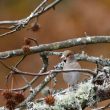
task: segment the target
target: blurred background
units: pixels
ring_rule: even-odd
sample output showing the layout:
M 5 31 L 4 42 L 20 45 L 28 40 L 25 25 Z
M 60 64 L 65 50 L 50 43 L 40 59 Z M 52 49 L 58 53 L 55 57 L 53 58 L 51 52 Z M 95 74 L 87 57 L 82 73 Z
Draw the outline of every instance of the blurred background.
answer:
M 56 6 L 55 10 L 52 9 L 47 12 L 41 16 L 39 17 L 38 22 L 40 25 L 40 30 L 36 32 L 31 31 L 29 28 L 31 24 L 32 23 L 36 21 L 36 19 L 34 19 L 28 24 L 27 28 L 23 29 L 22 30 L 10 35 L 8 35 L 5 37 L 1 37 L 0 40 L 0 52 L 5 51 L 21 48 L 24 44 L 24 37 L 31 37 L 37 39 L 40 45 L 41 44 L 49 43 L 66 40 L 67 39 L 79 37 L 85 37 L 87 33 L 87 35 L 109 35 L 110 33 L 110 0 L 63 0 L 61 3 Z M 24 18 L 28 16 L 36 7 L 41 1 L 42 0 L 0 0 L 0 20 L 16 20 Z M 106 44 L 102 43 L 104 44 L 97 44 L 74 47 L 70 49 L 76 52 L 81 52 L 83 49 L 88 55 L 99 56 L 103 55 L 103 57 L 105 57 L 110 58 L 110 54 L 109 50 L 110 48 L 110 44 Z M 31 55 L 24 59 L 24 61 L 19 65 L 19 69 L 25 71 L 34 72 L 38 72 L 42 65 L 40 58 L 38 54 L 33 54 L 35 55 Z M 6 75 L 10 74 L 8 70 L 0 64 L 0 88 L 4 88 L 6 89 L 10 88 L 11 80 L 10 78 L 8 84 L 6 82 Z M 62 74 L 59 74 L 57 78 L 58 83 L 57 81 L 56 89 L 62 88 L 66 88 L 68 86 L 64 82 L 62 78 Z M 47 69 L 52 69 L 54 65 L 58 63 L 60 61 L 59 57 L 55 56 L 51 56 L 50 58 L 49 56 L 49 68 Z M 16 76 L 14 80 L 14 88 L 19 87 L 21 87 L 26 84 L 24 82 L 20 76 Z M 17 64 L 15 63 L 22 57 L 15 57 L 3 61 L 10 66 Z M 80 62 L 82 68 L 88 68 L 93 69 L 96 65 L 91 63 L 85 62 Z M 40 77 L 33 86 L 37 85 L 45 78 Z M 3 96 L 0 95 L 0 105 L 3 105 L 5 101 L 3 101 Z M 81 79 L 80 80 L 87 78 L 83 75 L 81 75 Z M 32 79 L 32 77 L 27 77 L 28 81 Z M 39 95 L 35 97 L 38 98 L 42 96 L 40 93 Z M 0 30 L 0 34 L 6 31 L 4 31 L 4 30 Z M 25 95 L 29 94 L 26 91 Z M 59 50 L 62 51 L 64 50 Z M 49 86 L 51 85 L 50 83 Z

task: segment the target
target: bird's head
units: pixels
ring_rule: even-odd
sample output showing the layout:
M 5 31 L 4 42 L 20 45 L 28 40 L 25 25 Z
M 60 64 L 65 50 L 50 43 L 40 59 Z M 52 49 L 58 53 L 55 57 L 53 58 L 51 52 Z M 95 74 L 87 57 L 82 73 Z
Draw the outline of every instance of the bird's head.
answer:
M 71 50 L 68 50 L 64 51 L 61 57 L 62 60 L 66 62 L 67 58 L 68 60 L 71 59 L 72 59 L 74 54 L 73 53 Z

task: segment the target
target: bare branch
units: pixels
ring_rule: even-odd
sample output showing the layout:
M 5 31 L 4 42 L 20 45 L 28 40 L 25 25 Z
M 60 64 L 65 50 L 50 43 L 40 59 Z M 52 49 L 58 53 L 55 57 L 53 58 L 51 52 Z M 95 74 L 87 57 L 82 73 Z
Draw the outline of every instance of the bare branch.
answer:
M 56 42 L 48 44 L 44 44 L 37 46 L 30 47 L 30 52 L 29 54 L 39 53 L 40 52 L 49 51 L 61 49 L 67 48 L 75 46 L 83 45 L 88 44 L 105 43 L 110 43 L 110 36 L 87 36 L 89 37 L 75 38 L 59 42 Z M 15 50 L 3 52 L 0 52 L 0 59 L 11 58 L 11 57 L 24 55 L 24 53 L 22 49 L 19 49 Z
M 8 67 L 7 65 L 0 61 L 6 68 L 11 69 L 11 71 L 15 72 L 13 74 L 17 75 L 21 75 L 34 76 L 43 76 L 48 75 L 54 73 L 68 72 L 82 72 L 89 73 L 89 74 L 94 76 L 97 74 L 93 71 L 88 69 L 76 69 L 62 70 L 51 70 L 47 72 L 43 73 L 38 74 L 40 73 L 34 73 L 21 71 L 18 69 L 14 67 L 12 68 Z
M 8 25 L 12 25 L 9 27 L 14 27 L 12 28 L 4 27 L 10 29 L 11 31 L 1 34 L 0 37 L 7 36 L 5 35 L 11 34 L 17 31 L 19 31 L 23 28 L 25 28 L 25 27 L 33 18 L 38 17 L 44 13 L 45 12 L 52 8 L 52 7 L 57 5 L 58 3 L 62 1 L 63 0 L 56 0 L 54 1 L 50 4 L 46 6 L 46 4 L 48 0 L 43 0 L 40 5 L 39 4 L 33 12 L 31 12 L 31 14 L 27 17 L 25 18 L 20 20 L 10 21 L 0 21 L 0 25 L 4 25 L 2 24 Z

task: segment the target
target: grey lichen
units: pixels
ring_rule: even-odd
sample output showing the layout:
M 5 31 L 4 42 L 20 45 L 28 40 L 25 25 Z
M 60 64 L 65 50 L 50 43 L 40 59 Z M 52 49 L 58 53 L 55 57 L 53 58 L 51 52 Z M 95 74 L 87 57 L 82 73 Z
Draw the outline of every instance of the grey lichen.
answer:
M 86 83 L 82 83 L 80 84 L 78 89 L 75 95 L 80 101 L 81 104 L 82 102 L 83 104 L 84 100 L 88 100 L 90 93 L 90 92 L 94 86 L 91 82 L 92 82 L 92 77 L 91 80 L 90 80 Z
M 89 100 L 87 101 L 91 100 L 90 101 L 94 99 L 92 98 L 95 94 L 94 90 L 93 89 L 94 85 L 92 83 L 92 78 L 86 82 L 84 82 L 78 85 L 78 86 L 77 90 L 69 90 L 69 89 L 64 92 L 63 92 L 59 94 L 54 95 L 55 101 L 54 105 L 50 106 L 49 105 L 45 103 L 45 101 L 37 103 L 31 102 L 30 103 L 30 104 L 26 105 L 28 106 L 28 110 L 68 110 L 73 109 L 78 110 L 82 110 L 81 104 L 82 105 L 85 101 Z M 88 102 L 89 106 L 90 105 L 92 104 L 89 104 L 93 102 Z M 30 105 L 31 103 L 31 106 Z M 32 108 L 34 109 L 31 109 Z
M 48 104 L 46 98 L 43 99 L 39 101 L 35 102 L 29 102 L 28 100 L 27 106 L 27 110 L 71 110 L 69 109 L 81 110 L 88 106 L 92 106 L 98 102 L 103 100 L 108 99 L 110 98 L 110 68 L 109 66 L 105 66 L 97 73 L 95 77 L 91 77 L 87 80 L 85 80 L 82 82 L 81 82 L 73 87 L 69 88 L 66 89 L 58 92 L 55 92 L 55 94 L 52 94 L 52 101 L 54 98 L 54 102 Z M 101 80 L 104 80 L 102 83 Z M 39 89 L 40 88 L 36 89 L 39 90 Z M 48 103 L 50 101 L 49 99 Z M 42 88 L 42 85 L 41 86 Z

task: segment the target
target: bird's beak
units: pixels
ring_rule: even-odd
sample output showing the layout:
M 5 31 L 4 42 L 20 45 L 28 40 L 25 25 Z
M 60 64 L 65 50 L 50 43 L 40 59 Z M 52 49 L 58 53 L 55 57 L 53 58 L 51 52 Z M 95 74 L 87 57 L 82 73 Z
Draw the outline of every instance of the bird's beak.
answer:
M 61 57 L 61 60 L 65 61 L 66 59 L 66 58 L 63 54 Z

